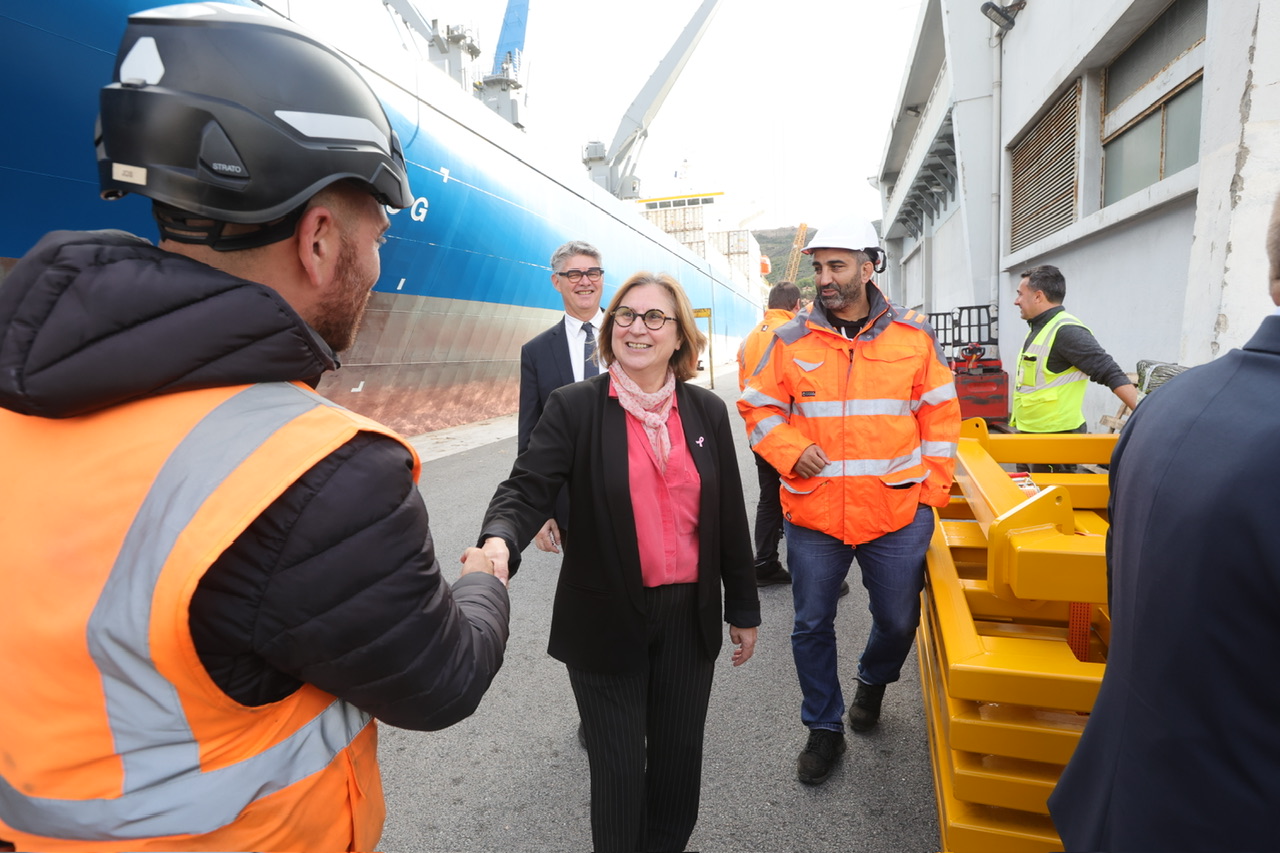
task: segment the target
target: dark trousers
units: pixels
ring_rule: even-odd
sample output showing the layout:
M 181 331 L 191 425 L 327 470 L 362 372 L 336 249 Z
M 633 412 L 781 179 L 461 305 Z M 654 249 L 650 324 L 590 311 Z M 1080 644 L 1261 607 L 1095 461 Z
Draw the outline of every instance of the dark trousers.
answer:
M 596 853 L 633 853 L 637 851 L 683 851 L 698 818 L 704 731 L 714 668 L 703 647 L 696 617 L 697 584 L 678 584 L 645 589 L 649 665 L 646 671 L 621 674 L 589 672 L 569 667 L 568 672 L 586 734 L 591 784 L 591 820 L 593 847 Z
M 753 453 L 758 475 L 759 495 L 756 511 L 754 534 L 755 559 L 754 563 L 757 577 L 770 575 L 782 568 L 779 557 L 779 544 L 783 531 L 783 519 L 780 496 L 780 474 L 758 454 Z
M 1074 464 L 1044 464 L 1040 463 L 1026 464 L 1019 463 L 1015 466 L 1017 471 L 1023 473 L 1062 473 L 1067 474 L 1084 473 L 1083 469 Z M 1069 430 L 1054 431 L 1047 433 L 1026 433 L 1029 434 L 1088 434 L 1087 423 L 1082 423 L 1079 427 Z M 1018 433 L 1025 432 L 1018 429 Z

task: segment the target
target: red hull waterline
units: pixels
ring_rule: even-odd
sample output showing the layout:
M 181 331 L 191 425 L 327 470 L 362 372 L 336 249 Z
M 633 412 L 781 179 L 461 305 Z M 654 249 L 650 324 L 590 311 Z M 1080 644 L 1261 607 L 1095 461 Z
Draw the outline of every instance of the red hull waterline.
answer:
M 562 315 L 559 311 L 455 299 L 373 293 L 354 346 L 340 357 L 342 369 L 325 375 L 317 390 L 340 405 L 372 418 L 410 436 L 518 411 L 519 355 L 522 344 L 551 325 Z
M 560 311 L 473 301 L 374 292 L 367 307 L 354 346 L 339 357 L 343 367 L 324 376 L 316 390 L 338 404 L 378 421 L 409 437 L 440 429 L 517 412 L 520 346 L 563 316 Z M 0 284 L 18 261 L 14 258 L 0 258 Z

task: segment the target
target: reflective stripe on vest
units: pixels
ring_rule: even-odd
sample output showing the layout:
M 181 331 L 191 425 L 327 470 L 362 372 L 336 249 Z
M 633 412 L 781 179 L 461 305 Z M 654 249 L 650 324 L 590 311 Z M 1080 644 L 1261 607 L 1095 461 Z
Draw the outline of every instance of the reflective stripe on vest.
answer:
M 919 468 L 921 464 L 921 453 L 917 451 L 912 454 L 892 459 L 861 459 L 835 460 L 828 463 L 816 477 L 828 478 L 870 476 L 886 477 L 900 471 Z M 795 488 L 784 478 L 781 482 L 783 487 L 794 494 L 807 494 L 809 490 L 801 490 Z M 912 479 L 919 481 L 928 475 L 926 474 Z
M 277 744 L 236 764 L 202 772 L 198 746 L 173 685 L 154 667 L 150 650 L 151 608 L 155 586 L 176 542 L 203 504 L 250 455 L 290 421 L 319 406 L 334 405 L 318 395 L 290 384 L 260 384 L 243 389 L 214 408 L 185 436 L 165 462 L 131 524 L 88 624 L 89 652 L 102 678 L 107 722 L 123 765 L 123 793 L 116 797 L 86 800 L 28 797 L 0 778 L 0 810 L 6 823 L 20 832 L 76 840 L 118 840 L 207 833 L 233 822 L 246 806 L 324 769 L 367 725 L 371 717 L 337 699 L 315 718 Z
M 1046 363 L 1059 330 L 1067 325 L 1087 327 L 1077 318 L 1063 310 L 1049 321 L 1020 353 L 1013 399 L 1013 424 L 1018 429 L 1036 432 L 1051 432 L 1072 429 L 1080 425 L 1082 419 L 1082 407 L 1088 376 L 1073 366 L 1058 374 L 1048 370 Z

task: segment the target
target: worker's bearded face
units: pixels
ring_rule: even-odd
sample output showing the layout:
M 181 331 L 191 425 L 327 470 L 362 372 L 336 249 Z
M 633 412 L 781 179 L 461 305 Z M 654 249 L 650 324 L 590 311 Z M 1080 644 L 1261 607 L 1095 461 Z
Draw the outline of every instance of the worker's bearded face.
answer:
M 367 266 L 362 270 L 357 251 L 350 241 L 343 239 L 339 256 L 337 260 L 334 285 L 319 304 L 312 324 L 318 335 L 336 352 L 344 351 L 352 346 L 366 305 L 370 297 L 373 284 L 377 281 L 376 273 L 370 278 Z
M 313 328 L 335 352 L 342 352 L 352 346 L 367 303 L 380 275 L 380 250 L 389 222 L 385 211 L 368 192 L 354 191 L 327 198 L 326 203 L 334 212 L 334 225 L 338 228 L 339 250 L 334 266 L 333 278 L 309 319 Z
M 817 297 L 829 311 L 840 312 L 859 305 L 866 300 L 866 285 L 870 275 L 865 273 L 865 267 L 869 262 L 864 253 L 840 249 L 816 249 L 812 254 Z

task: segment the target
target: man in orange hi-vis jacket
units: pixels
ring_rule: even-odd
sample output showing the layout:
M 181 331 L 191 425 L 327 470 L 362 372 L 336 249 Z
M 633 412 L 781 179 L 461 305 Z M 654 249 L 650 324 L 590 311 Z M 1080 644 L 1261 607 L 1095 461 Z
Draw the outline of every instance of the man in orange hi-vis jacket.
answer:
M 749 380 L 739 403 L 752 448 L 782 474 L 782 502 L 795 609 L 793 652 L 803 696 L 801 718 L 810 735 L 796 765 L 799 781 L 816 785 L 826 781 L 846 747 L 843 720 L 845 705 L 838 676 L 834 620 L 839 590 L 856 555 L 874 624 L 859 663 L 857 690 L 848 716 L 851 729 L 863 733 L 877 725 L 885 686 L 898 679 L 919 622 L 925 553 L 934 528 L 934 508 L 947 504 L 960 426 L 959 406 L 951 373 L 925 316 L 890 303 L 871 279 L 885 257 L 872 227 L 866 224 L 820 229 L 804 251 L 812 257 L 818 299 L 781 329 Z

